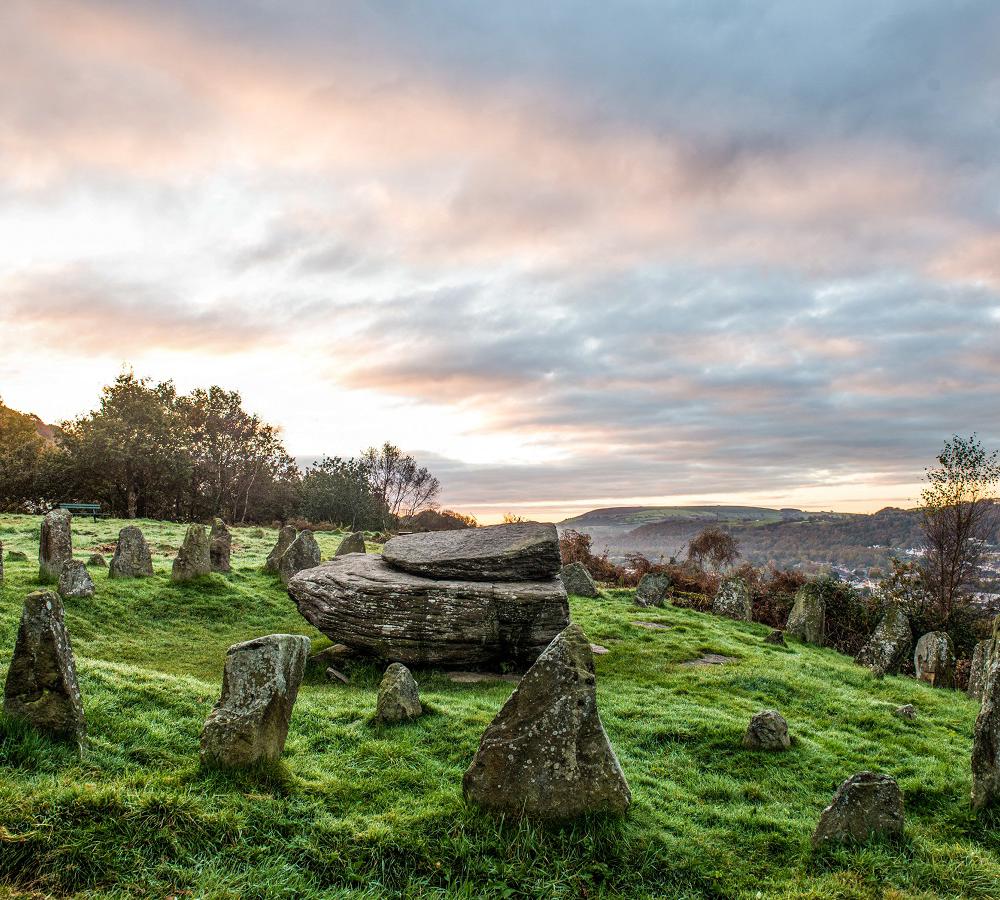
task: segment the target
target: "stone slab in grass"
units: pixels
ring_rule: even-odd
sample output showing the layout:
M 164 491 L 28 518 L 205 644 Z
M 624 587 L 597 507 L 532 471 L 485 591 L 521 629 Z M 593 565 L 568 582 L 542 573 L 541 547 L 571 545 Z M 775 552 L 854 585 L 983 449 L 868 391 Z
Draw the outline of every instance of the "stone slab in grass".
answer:
M 520 675 L 498 673 L 459 671 L 461 672 L 453 672 L 448 675 L 449 680 L 455 683 L 464 684 L 472 684 L 496 682 L 500 682 L 519 683 L 521 679 Z
M 670 630 L 673 626 L 660 623 L 643 621 L 632 621 L 631 625 L 638 627 L 651 630 Z
M 681 665 L 687 667 L 695 667 L 721 665 L 736 662 L 738 658 L 714 653 L 707 653 L 698 658 L 684 661 Z

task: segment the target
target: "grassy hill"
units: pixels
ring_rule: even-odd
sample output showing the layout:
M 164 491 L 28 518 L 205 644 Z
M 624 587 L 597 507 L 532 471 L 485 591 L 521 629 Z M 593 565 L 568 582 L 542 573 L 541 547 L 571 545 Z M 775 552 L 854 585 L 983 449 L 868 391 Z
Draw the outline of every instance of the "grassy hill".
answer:
M 512 690 L 510 683 L 455 684 L 439 671 L 416 672 L 428 714 L 412 723 L 380 731 L 370 725 L 381 667 L 357 663 L 347 686 L 309 677 L 298 698 L 283 766 L 269 775 L 228 777 L 197 768 L 198 733 L 219 692 L 224 651 L 233 642 L 276 631 L 298 632 L 326 643 L 298 614 L 278 583 L 257 571 L 275 536 L 268 530 L 236 529 L 233 573 L 195 586 L 174 587 L 165 575 L 183 527 L 143 522 L 156 554 L 157 577 L 140 582 L 110 582 L 98 572 L 96 598 L 66 604 L 91 735 L 84 758 L 0 719 L 0 896 L 287 898 L 418 896 L 457 897 L 997 897 L 1000 880 L 1000 827 L 974 821 L 968 813 L 970 735 L 977 708 L 966 697 L 901 678 L 877 679 L 833 651 L 795 645 L 785 649 L 762 644 L 766 629 L 675 608 L 640 611 L 623 590 L 599 600 L 572 599 L 573 618 L 609 653 L 596 659 L 601 716 L 634 792 L 633 809 L 624 820 L 591 819 L 559 827 L 497 820 L 463 804 L 460 782 L 482 731 Z M 809 848 L 810 831 L 841 780 L 866 767 L 894 775 L 906 795 L 907 837 L 899 847 L 878 843 L 816 857 Z M 0 603 L 0 670 L 7 671 L 23 594 L 36 587 L 37 518 L 0 516 L 0 541 L 28 553 L 32 563 L 9 563 Z M 764 707 L 777 707 L 789 721 L 794 747 L 784 755 L 745 751 L 739 742 L 751 714 Z M 75 521 L 77 556 L 111 544 L 121 523 Z M 725 666 L 684 666 L 708 651 L 735 658 Z M 916 723 L 891 714 L 903 702 L 918 707 Z M 325 557 L 333 552 L 341 536 L 319 534 Z M 655 631 L 633 624 L 641 619 L 669 626 Z
M 779 522 L 789 517 L 799 517 L 804 515 L 797 510 L 779 510 L 759 507 L 706 505 L 702 506 L 672 506 L 656 507 L 648 506 L 601 508 L 562 521 L 558 524 L 564 528 L 583 528 L 587 526 L 613 526 L 634 528 L 638 526 L 668 521 L 682 521 L 705 525 L 715 523 L 758 522 Z

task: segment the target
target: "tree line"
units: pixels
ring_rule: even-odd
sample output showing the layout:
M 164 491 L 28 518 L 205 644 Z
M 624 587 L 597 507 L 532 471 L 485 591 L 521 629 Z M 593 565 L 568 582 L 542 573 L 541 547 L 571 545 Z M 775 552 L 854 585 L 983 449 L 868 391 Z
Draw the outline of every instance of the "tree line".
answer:
M 51 438 L 41 433 L 38 420 L 0 404 L 0 509 L 40 511 L 60 502 L 99 502 L 105 511 L 117 517 L 199 521 L 218 516 L 235 524 L 285 521 L 293 517 L 345 525 L 355 529 L 390 531 L 422 510 L 434 508 L 441 484 L 428 470 L 392 444 L 369 448 L 355 458 L 327 457 L 302 471 L 285 449 L 278 429 L 245 410 L 239 393 L 214 386 L 180 395 L 171 381 L 155 383 L 127 371 L 103 389 L 98 408 L 56 428 Z

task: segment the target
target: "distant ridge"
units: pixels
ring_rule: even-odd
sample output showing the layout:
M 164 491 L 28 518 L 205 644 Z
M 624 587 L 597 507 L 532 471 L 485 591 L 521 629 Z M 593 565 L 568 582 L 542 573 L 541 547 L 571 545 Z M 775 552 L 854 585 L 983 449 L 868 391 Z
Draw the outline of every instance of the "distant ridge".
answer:
M 644 506 L 600 508 L 564 520 L 557 524 L 569 528 L 587 526 L 635 527 L 669 521 L 674 522 L 680 521 L 710 523 L 774 523 L 808 518 L 809 514 L 797 509 L 776 509 L 761 507 L 730 505 L 699 505 L 695 506 Z

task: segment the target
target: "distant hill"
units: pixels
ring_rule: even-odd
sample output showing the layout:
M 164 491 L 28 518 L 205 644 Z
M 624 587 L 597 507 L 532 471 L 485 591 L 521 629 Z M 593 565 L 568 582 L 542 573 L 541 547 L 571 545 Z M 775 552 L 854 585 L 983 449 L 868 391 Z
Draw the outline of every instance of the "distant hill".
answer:
M 596 509 L 560 522 L 560 528 L 579 528 L 583 526 L 624 526 L 633 527 L 648 524 L 657 524 L 668 520 L 675 521 L 695 522 L 703 524 L 730 522 L 778 522 L 804 518 L 808 515 L 797 509 L 775 509 L 747 506 L 704 505 L 700 506 L 669 506 L 657 507 L 651 506 L 617 507 Z

